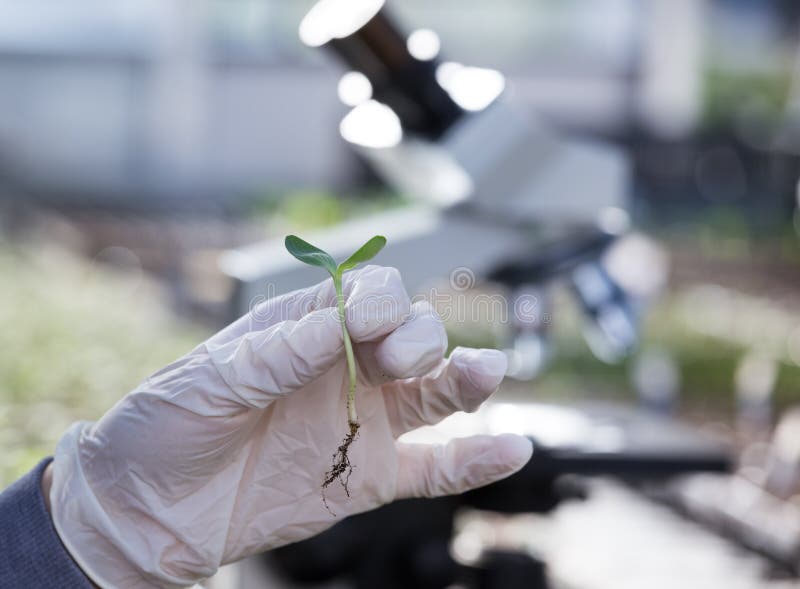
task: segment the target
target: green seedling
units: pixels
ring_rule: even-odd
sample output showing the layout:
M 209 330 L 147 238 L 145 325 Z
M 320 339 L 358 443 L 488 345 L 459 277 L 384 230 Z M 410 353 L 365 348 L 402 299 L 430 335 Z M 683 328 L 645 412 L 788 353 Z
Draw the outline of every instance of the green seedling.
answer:
M 374 236 L 343 262 L 337 265 L 332 256 L 326 252 L 293 235 L 285 237 L 285 247 L 295 258 L 307 264 L 324 268 L 332 277 L 337 299 L 337 307 L 343 335 L 349 378 L 349 387 L 347 399 L 348 432 L 343 441 L 334 454 L 331 468 L 326 474 L 322 485 L 323 501 L 325 501 L 324 490 L 337 479 L 342 484 L 348 497 L 350 496 L 348 485 L 349 477 L 352 472 L 352 467 L 348 454 L 349 448 L 357 436 L 360 427 L 355 402 L 355 396 L 357 381 L 357 367 L 351 339 L 346 326 L 345 315 L 345 300 L 342 284 L 342 277 L 345 272 L 375 257 L 386 244 L 386 238 L 382 236 Z

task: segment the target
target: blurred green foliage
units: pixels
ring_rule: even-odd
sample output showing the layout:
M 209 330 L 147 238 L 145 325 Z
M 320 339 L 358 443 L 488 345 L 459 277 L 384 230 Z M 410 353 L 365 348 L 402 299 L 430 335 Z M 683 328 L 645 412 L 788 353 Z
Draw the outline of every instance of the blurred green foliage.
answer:
M 294 191 L 279 195 L 265 194 L 254 199 L 250 206 L 250 216 L 261 221 L 275 233 L 290 231 L 314 230 L 332 226 L 351 219 L 406 205 L 410 201 L 406 198 L 385 190 L 368 190 L 351 194 L 339 194 L 328 191 Z
M 789 93 L 792 78 L 790 68 L 760 71 L 736 70 L 720 68 L 709 68 L 705 71 L 703 106 L 703 122 L 706 127 L 726 126 L 743 114 L 759 117 L 764 123 L 777 123 L 784 112 Z
M 554 313 L 553 334 L 556 351 L 553 360 L 542 377 L 530 384 L 533 398 L 580 398 L 587 400 L 599 398 L 632 400 L 636 398 L 631 376 L 638 354 L 645 350 L 654 349 L 666 351 L 675 363 L 680 374 L 680 409 L 692 411 L 698 409 L 709 412 L 707 417 L 732 417 L 736 404 L 734 383 L 736 371 L 746 354 L 759 349 L 744 343 L 706 334 L 691 325 L 693 316 L 700 317 L 714 312 L 714 308 L 699 306 L 693 308 L 690 317 L 686 313 L 686 295 L 680 292 L 671 292 L 651 308 L 642 327 L 641 346 L 632 356 L 616 364 L 603 363 L 594 356 L 581 336 L 580 327 L 582 318 L 571 304 L 562 301 Z M 779 369 L 774 391 L 775 407 L 780 410 L 800 401 L 800 367 L 791 358 L 772 353 Z M 754 304 L 750 310 L 752 323 L 759 324 L 758 313 L 765 311 Z M 795 317 L 794 326 L 800 326 L 800 317 Z M 763 321 L 764 329 L 770 330 L 769 322 Z M 774 336 L 779 342 L 784 335 L 780 333 Z
M 70 423 L 80 420 L 94 420 L 149 374 L 189 350 L 205 337 L 199 330 L 177 322 L 162 301 L 160 292 L 140 274 L 122 273 L 103 264 L 86 262 L 57 249 L 21 249 L 0 246 L 0 401 L 0 489 L 13 481 L 45 456 L 53 453 L 57 440 Z
M 288 224 L 304 229 L 314 229 L 331 226 L 341 222 L 347 217 L 346 206 L 342 200 L 323 192 L 301 192 L 292 195 L 280 203 L 277 214 L 286 220 Z
M 751 264 L 755 263 L 754 258 L 768 258 L 775 263 L 785 264 L 789 267 L 800 263 L 800 240 L 798 236 L 798 221 L 784 216 L 779 222 L 762 224 L 754 222 L 753 215 L 739 207 L 723 204 L 716 204 L 705 208 L 702 217 L 673 224 L 647 225 L 647 234 L 668 244 L 695 247 L 705 260 L 720 261 L 725 260 L 738 263 L 744 268 Z

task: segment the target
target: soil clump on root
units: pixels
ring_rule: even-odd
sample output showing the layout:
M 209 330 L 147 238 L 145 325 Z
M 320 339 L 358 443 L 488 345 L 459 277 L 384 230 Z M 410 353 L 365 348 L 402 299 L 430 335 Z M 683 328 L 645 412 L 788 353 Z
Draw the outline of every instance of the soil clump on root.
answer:
M 338 480 L 344 489 L 348 498 L 350 497 L 350 493 L 348 485 L 353 469 L 349 456 L 349 449 L 351 445 L 357 437 L 361 425 L 357 422 L 349 422 L 349 431 L 332 457 L 332 464 L 330 470 L 325 473 L 325 478 L 322 484 L 322 496 L 323 502 L 326 508 L 331 514 L 335 516 L 335 514 L 330 508 L 326 500 L 325 491 L 331 484 Z

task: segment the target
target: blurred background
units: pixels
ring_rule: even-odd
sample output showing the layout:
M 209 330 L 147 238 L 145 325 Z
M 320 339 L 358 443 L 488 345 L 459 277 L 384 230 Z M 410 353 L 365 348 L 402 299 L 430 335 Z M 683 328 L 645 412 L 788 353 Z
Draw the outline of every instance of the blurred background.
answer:
M 800 587 L 800 412 L 800 246 L 797 186 L 800 175 L 800 5 L 790 0 L 395 0 L 367 3 L 367 17 L 339 22 L 347 3 L 312 10 L 312 0 L 0 0 L 0 480 L 2 489 L 48 454 L 69 422 L 96 418 L 141 380 L 240 314 L 268 284 L 282 292 L 318 279 L 294 272 L 277 246 L 288 231 L 336 245 L 343 234 L 386 233 L 390 242 L 385 262 L 398 266 L 416 293 L 436 285 L 473 309 L 475 297 L 499 293 L 515 310 L 506 316 L 446 313 L 451 344 L 505 348 L 513 364 L 496 409 L 459 428 L 520 429 L 554 452 L 569 449 L 575 462 L 555 468 L 536 496 L 544 505 L 511 507 L 511 489 L 445 509 L 446 554 L 426 551 L 418 578 L 394 581 L 406 587 L 659 587 Z M 222 573 L 213 583 L 223 587 L 293 586 L 301 580 L 296 555 L 285 554 L 278 563 L 262 559 Z M 342 556 L 348 566 L 321 568 L 305 580 L 340 587 L 391 586 Z M 513 301 L 534 300 L 535 316 L 519 316 Z M 507 408 L 532 411 L 530 423 L 514 424 Z M 651 437 L 664 430 L 653 455 L 636 453 Z M 578 419 L 582 438 L 562 440 Z M 513 571 L 494 576 L 465 570 Z M 310 554 L 329 554 L 323 541 Z M 301 569 L 315 567 L 306 554 Z

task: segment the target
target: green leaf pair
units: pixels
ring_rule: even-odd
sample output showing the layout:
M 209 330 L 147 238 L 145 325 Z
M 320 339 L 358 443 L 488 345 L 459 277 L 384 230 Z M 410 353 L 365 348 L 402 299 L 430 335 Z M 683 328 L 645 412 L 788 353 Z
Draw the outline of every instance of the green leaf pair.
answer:
M 285 238 L 285 247 L 293 256 L 304 263 L 326 269 L 333 278 L 340 277 L 345 271 L 353 269 L 359 264 L 370 260 L 375 257 L 386 244 L 386 238 L 382 236 L 374 236 L 349 257 L 337 266 L 336 262 L 331 255 L 294 235 L 290 235 Z

